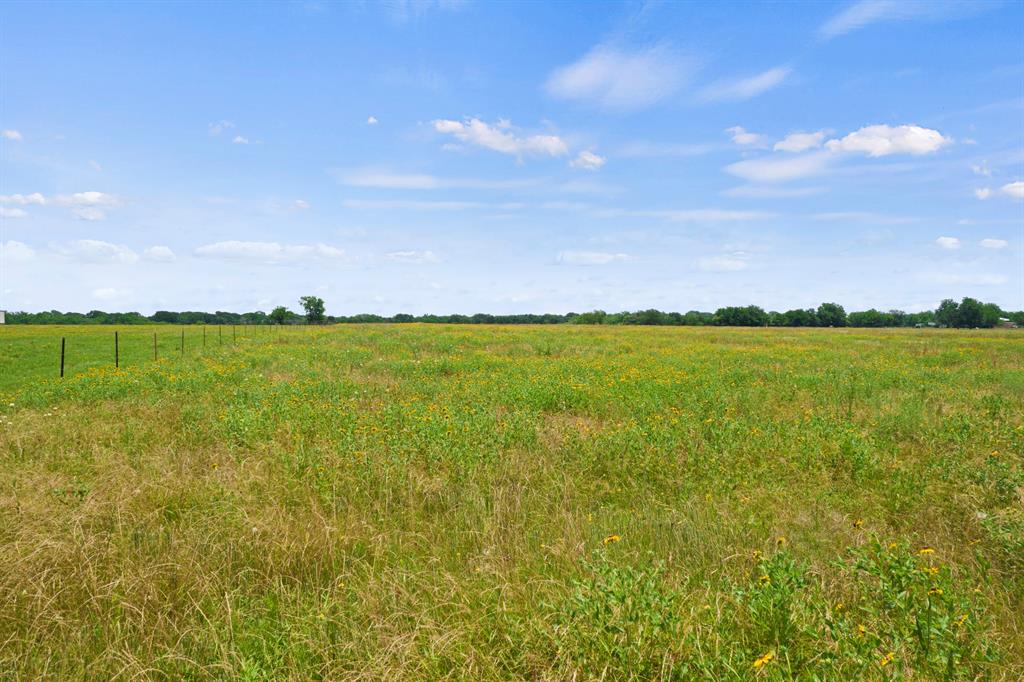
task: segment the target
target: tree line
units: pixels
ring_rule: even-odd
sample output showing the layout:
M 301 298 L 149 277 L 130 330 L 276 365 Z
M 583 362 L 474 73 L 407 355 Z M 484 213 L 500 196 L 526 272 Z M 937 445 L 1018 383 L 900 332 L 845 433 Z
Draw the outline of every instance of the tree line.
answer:
M 660 311 L 656 309 L 610 313 L 599 310 L 581 313 L 496 315 L 481 313 L 470 315 L 415 315 L 401 313 L 391 316 L 364 314 L 345 316 L 326 316 L 324 300 L 308 295 L 299 300 L 305 314 L 298 314 L 281 305 L 267 313 L 260 311 L 241 313 L 219 311 L 212 313 L 193 311 L 158 311 L 148 317 L 136 312 L 111 313 L 95 310 L 85 313 L 50 311 L 36 313 L 14 312 L 6 316 L 9 324 L 117 324 L 122 325 L 160 323 L 184 325 L 199 324 L 213 325 L 335 323 L 339 324 L 378 323 L 515 324 L 589 324 L 622 325 L 787 327 L 904 327 L 927 326 L 966 328 L 989 328 L 999 326 L 1024 326 L 1024 311 L 1005 311 L 995 304 L 964 297 L 959 303 L 951 299 L 943 300 L 936 310 L 910 313 L 897 310 L 881 311 L 872 309 L 847 313 L 841 304 L 823 303 L 816 308 L 768 311 L 758 306 L 724 307 L 713 312 L 691 311 L 685 313 Z

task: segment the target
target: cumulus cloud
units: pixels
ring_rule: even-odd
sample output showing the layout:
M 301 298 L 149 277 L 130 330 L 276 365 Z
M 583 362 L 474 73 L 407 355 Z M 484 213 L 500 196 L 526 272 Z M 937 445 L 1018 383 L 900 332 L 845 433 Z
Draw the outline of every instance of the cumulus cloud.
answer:
M 0 218 L 15 219 L 23 218 L 28 216 L 27 212 L 18 208 L 9 208 L 0 206 Z
M 725 170 L 731 174 L 753 182 L 783 182 L 819 174 L 827 168 L 833 157 L 830 153 L 822 151 L 798 156 L 780 158 L 769 157 L 740 161 L 726 166 Z
M 626 261 L 630 259 L 629 255 L 622 253 L 615 253 L 588 251 L 574 251 L 571 250 L 558 252 L 557 260 L 560 264 L 573 265 L 583 265 L 587 266 L 596 265 L 605 265 L 613 263 Z
M 575 62 L 553 71 L 545 86 L 548 93 L 558 98 L 590 102 L 609 109 L 634 110 L 645 108 L 673 94 L 687 81 L 693 70 L 693 63 L 663 46 L 658 46 L 628 51 L 600 44 Z
M 983 188 L 978 188 L 974 190 L 974 195 L 977 199 L 982 200 L 986 200 L 992 197 L 994 193 L 992 189 L 987 187 Z
M 699 259 L 697 263 L 699 269 L 710 272 L 733 272 L 743 270 L 748 267 L 748 258 L 746 254 L 738 253 L 728 255 L 707 257 Z
M 374 116 L 369 116 L 367 120 L 367 125 L 375 125 L 378 123 L 378 119 Z
M 292 202 L 292 208 L 298 210 L 305 210 L 309 209 L 312 205 L 307 201 L 302 199 L 298 199 Z
M 1002 186 L 999 192 L 1016 199 L 1024 199 L 1024 181 L 1015 181 Z
M 240 135 L 236 135 L 233 139 L 232 142 L 235 144 L 247 145 L 249 142 L 248 138 Z
M 730 134 L 732 141 L 736 144 L 742 146 L 755 146 L 759 147 L 767 145 L 767 138 L 763 135 L 749 132 L 740 126 L 733 126 L 724 131 Z
M 45 205 L 47 202 L 46 198 L 39 192 L 26 195 L 20 194 L 4 195 L 0 195 L 0 204 L 36 205 Z
M 882 124 L 864 127 L 839 139 L 830 140 L 826 145 L 829 150 L 835 152 L 864 153 L 872 157 L 879 157 L 894 154 L 903 154 L 920 155 L 932 153 L 951 143 L 951 139 L 943 136 L 939 131 L 914 125 L 891 126 Z
M 961 240 L 955 237 L 941 236 L 934 241 L 940 247 L 947 250 L 958 250 L 961 246 Z
M 822 130 L 809 133 L 801 132 L 791 133 L 782 140 L 776 143 L 773 148 L 774 151 L 797 152 L 801 152 L 821 147 L 825 136 L 825 131 Z
M 698 98 L 703 101 L 708 102 L 732 100 L 743 100 L 752 98 L 776 87 L 785 81 L 791 72 L 791 69 L 784 67 L 776 67 L 750 77 L 716 83 L 701 91 Z
M 91 293 L 94 298 L 104 301 L 109 301 L 127 297 L 131 295 L 131 290 L 123 289 L 119 289 L 111 287 L 94 289 Z
M 540 183 L 538 179 L 486 180 L 475 178 L 446 178 L 425 174 L 402 174 L 374 168 L 364 168 L 348 171 L 335 170 L 331 172 L 341 184 L 356 187 L 391 189 L 423 189 L 427 190 L 460 188 L 483 189 L 510 189 L 532 186 Z
M 408 251 L 396 251 L 385 254 L 387 260 L 399 263 L 414 264 L 436 263 L 440 260 L 432 251 L 428 250 L 422 251 L 410 250 Z
M 588 170 L 597 170 L 606 164 L 606 158 L 589 151 L 581 151 L 570 163 L 570 167 Z
M 131 264 L 138 261 L 138 255 L 129 247 L 98 240 L 84 239 L 56 245 L 53 248 L 57 253 L 70 259 L 90 263 L 108 263 Z
M 991 177 L 992 171 L 984 163 L 979 165 L 971 165 L 971 169 L 974 174 L 987 177 Z
M 34 258 L 35 252 L 32 248 L 23 242 L 10 240 L 12 241 L 0 242 L 0 254 L 5 260 L 13 262 L 21 262 L 28 261 Z
M 991 238 L 985 238 L 978 243 L 984 248 L 998 250 L 1006 248 L 1009 244 L 1007 240 Z
M 169 247 L 157 245 L 144 249 L 143 256 L 146 260 L 158 262 L 170 262 L 175 261 L 176 257 L 173 251 Z
M 0 134 L 4 138 L 13 141 L 20 141 L 23 139 L 21 134 L 18 130 L 10 129 L 4 129 Z
M 122 203 L 116 196 L 96 191 L 88 191 L 84 192 L 80 192 L 69 195 L 58 195 L 55 200 L 57 204 L 76 206 L 98 206 L 113 207 L 118 206 Z
M 320 260 L 325 261 L 338 261 L 346 258 L 345 252 L 335 247 L 320 243 L 309 245 L 284 245 L 274 242 L 235 241 L 231 240 L 202 245 L 195 250 L 195 254 L 200 257 L 228 260 L 251 261 L 272 264 L 289 263 Z
M 106 219 L 106 213 L 98 208 L 88 206 L 76 209 L 73 212 L 77 219 L 88 221 L 98 221 Z
M 234 123 L 227 120 L 223 120 L 208 124 L 208 130 L 210 134 L 216 136 L 229 129 L 234 128 Z
M 526 155 L 535 155 L 562 156 L 569 153 L 568 145 L 557 135 L 537 135 L 519 136 L 512 132 L 510 122 L 503 119 L 494 125 L 490 125 L 476 118 L 471 118 L 464 121 L 439 119 L 432 122 L 435 130 L 439 133 L 452 135 L 461 142 L 486 148 L 501 153 L 519 157 Z

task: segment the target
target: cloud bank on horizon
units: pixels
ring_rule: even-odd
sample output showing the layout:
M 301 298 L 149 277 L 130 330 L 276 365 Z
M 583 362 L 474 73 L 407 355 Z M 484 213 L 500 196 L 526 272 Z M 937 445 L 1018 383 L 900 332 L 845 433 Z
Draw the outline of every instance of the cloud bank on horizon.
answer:
M 684 310 L 753 303 L 780 310 L 835 300 L 851 308 L 932 309 L 941 298 L 968 296 L 1024 309 L 1024 63 L 1019 50 L 1020 3 L 896 0 L 747 6 L 739 13 L 727 5 L 439 3 L 409 7 L 268 5 L 241 18 L 226 6 L 177 6 L 174 26 L 160 19 L 167 6 L 3 4 L 0 20 L 0 310 L 269 309 L 315 291 L 334 313 L 552 312 L 656 308 Z

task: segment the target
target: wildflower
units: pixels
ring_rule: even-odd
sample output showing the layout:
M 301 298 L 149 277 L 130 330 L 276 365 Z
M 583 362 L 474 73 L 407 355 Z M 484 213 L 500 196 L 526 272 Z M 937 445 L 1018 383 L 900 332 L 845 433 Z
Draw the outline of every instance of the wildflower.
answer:
M 762 557 L 762 552 L 758 550 L 753 550 L 751 556 L 754 561 L 760 561 Z
M 604 538 L 602 542 L 606 545 L 618 542 L 622 539 L 618 534 L 613 534 Z
M 759 583 L 762 585 L 768 585 L 771 583 L 771 579 L 769 575 L 765 574 L 759 577 Z
M 962 627 L 968 619 L 968 614 L 962 614 L 954 623 L 954 627 Z
M 892 550 L 897 548 L 898 547 L 898 543 L 894 542 L 890 542 L 888 546 L 888 549 Z
M 928 592 L 929 595 L 934 595 L 938 596 L 943 594 L 943 590 L 941 588 L 937 587 L 931 587 Z
M 787 543 L 787 539 L 783 536 L 779 536 L 776 541 L 776 545 L 779 547 L 784 547 Z
M 775 656 L 774 652 L 769 651 L 760 657 L 756 659 L 753 663 L 753 669 L 759 669 L 771 661 Z
M 842 602 L 838 602 L 835 607 L 835 611 L 839 612 L 843 610 L 844 608 L 844 603 Z
M 857 631 L 859 636 L 861 637 L 865 637 L 867 633 L 867 629 L 866 628 L 863 624 L 859 624 L 857 627 Z
M 880 659 L 879 664 L 881 667 L 885 667 L 892 663 L 894 659 L 894 652 L 889 652 Z
M 853 522 L 853 528 L 858 529 L 862 528 L 864 523 L 862 519 L 858 519 Z
M 935 553 L 934 549 L 930 547 L 924 547 L 918 551 L 918 554 L 923 556 L 926 555 L 930 555 Z

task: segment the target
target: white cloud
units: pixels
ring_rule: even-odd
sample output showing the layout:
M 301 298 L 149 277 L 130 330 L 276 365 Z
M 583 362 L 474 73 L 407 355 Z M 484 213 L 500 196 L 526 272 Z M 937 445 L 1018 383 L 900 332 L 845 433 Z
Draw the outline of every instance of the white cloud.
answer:
M 76 209 L 73 212 L 78 219 L 88 221 L 98 221 L 106 219 L 106 213 L 101 209 L 89 206 Z
M 374 116 L 369 116 L 367 120 L 367 125 L 375 125 L 378 123 L 378 119 Z
M 1006 248 L 1009 244 L 1007 240 L 991 238 L 985 238 L 978 243 L 984 248 L 998 250 Z
M 731 188 L 721 193 L 726 196 L 737 198 L 769 199 L 778 198 L 796 198 L 814 195 L 826 191 L 825 187 L 813 187 L 791 188 L 767 186 L 753 186 L 748 185 Z
M 408 251 L 396 251 L 385 254 L 386 259 L 394 262 L 410 264 L 416 264 L 435 263 L 440 260 L 431 250 L 422 251 L 410 250 Z
M 715 272 L 733 272 L 746 269 L 748 265 L 748 258 L 746 254 L 738 253 L 725 256 L 704 257 L 698 260 L 697 264 L 699 268 L 704 271 Z
M 757 220 L 772 217 L 773 214 L 759 211 L 749 211 L 718 209 L 675 209 L 653 210 L 639 210 L 612 208 L 602 208 L 591 211 L 593 216 L 600 218 L 642 217 L 662 219 L 672 222 L 720 222 Z
M 556 97 L 591 102 L 610 109 L 631 110 L 641 109 L 652 105 L 675 92 L 685 83 L 693 69 L 692 63 L 664 47 L 657 46 L 629 52 L 600 44 L 577 61 L 553 71 L 546 84 L 547 92 Z
M 943 272 L 932 272 L 918 274 L 918 278 L 929 283 L 945 285 L 970 285 L 991 286 L 1003 284 L 1007 282 L 1007 277 L 1003 275 L 991 273 L 965 273 Z
M 102 288 L 94 289 L 91 293 L 94 298 L 104 301 L 109 301 L 127 297 L 131 295 L 131 290 L 111 288 Z
M 826 212 L 814 214 L 810 217 L 817 221 L 835 221 L 893 225 L 898 224 L 904 224 L 916 222 L 919 219 L 911 217 L 886 215 L 864 211 L 839 211 L 835 212 Z
M 427 174 L 402 174 L 371 168 L 366 168 L 350 171 L 331 171 L 340 183 L 349 186 L 358 187 L 392 189 L 443 189 L 460 188 L 483 189 L 509 189 L 526 187 L 539 184 L 540 180 L 532 179 L 502 180 L 484 180 L 476 178 L 443 178 Z
M 596 252 L 592 251 L 560 251 L 557 257 L 557 261 L 562 264 L 571 265 L 604 265 L 617 262 L 622 262 L 631 259 L 627 254 L 621 253 Z
M 310 245 L 284 245 L 274 242 L 255 242 L 230 240 L 201 246 L 195 250 L 195 254 L 201 257 L 231 260 L 253 261 L 272 264 L 319 260 L 341 260 L 346 258 L 345 252 L 335 247 L 321 243 Z
M 19 141 L 23 140 L 22 135 L 19 131 L 12 129 L 4 129 L 0 134 L 3 138 L 14 141 Z
M 767 142 L 766 136 L 746 131 L 742 126 L 734 126 L 725 130 L 725 132 L 729 133 L 733 142 L 738 145 L 745 146 L 765 146 Z
M 55 198 L 56 203 L 64 205 L 81 206 L 100 206 L 113 207 L 118 206 L 122 203 L 116 196 L 96 191 L 88 191 L 65 195 L 60 195 Z
M 570 163 L 570 167 L 588 170 L 597 170 L 606 164 L 606 158 L 589 151 L 581 151 Z
M 54 250 L 61 255 L 77 261 L 93 263 L 112 263 L 131 264 L 138 261 L 138 255 L 131 249 L 125 246 L 97 240 L 85 239 L 74 241 L 61 245 L 54 245 Z
M 168 246 L 158 246 L 160 245 L 146 248 L 143 253 L 143 257 L 147 260 L 159 262 L 172 262 L 176 258 L 174 253 Z
M 430 201 L 408 200 L 365 200 L 352 199 L 343 201 L 342 205 L 346 208 L 367 210 L 390 209 L 425 211 L 457 211 L 490 206 L 487 204 L 479 202 L 455 201 Z
M 685 157 L 702 155 L 715 151 L 720 145 L 705 144 L 654 143 L 645 141 L 635 141 L 626 144 L 617 150 L 617 156 L 628 157 Z
M 787 136 L 782 140 L 776 143 L 773 148 L 774 151 L 797 152 L 801 152 L 820 147 L 824 141 L 825 131 L 821 130 L 816 132 L 806 133 L 802 132 L 792 133 Z
M 40 193 L 34 193 L 26 195 L 19 194 L 7 195 L 0 195 L 0 204 L 39 205 L 45 205 L 47 202 L 45 197 Z
M 862 28 L 870 24 L 883 22 L 917 20 L 939 20 L 968 15 L 992 7 L 993 3 L 971 2 L 963 0 L 861 0 L 846 8 L 823 24 L 818 30 L 819 37 L 829 39 Z
M 992 171 L 984 164 L 979 165 L 971 165 L 971 169 L 974 174 L 987 177 L 991 177 Z
M 781 158 L 770 157 L 740 161 L 726 166 L 725 170 L 731 174 L 753 182 L 781 182 L 810 176 L 818 174 L 825 170 L 831 162 L 833 156 L 827 152 L 813 152 L 805 155 Z
M 0 206 L 0 218 L 15 219 L 23 218 L 28 216 L 27 212 L 21 209 L 15 208 L 9 208 Z
M 1002 193 L 1016 199 L 1024 199 L 1024 181 L 1015 181 L 1002 186 L 1000 190 Z
M 236 135 L 232 141 L 235 144 L 240 144 L 245 145 L 249 144 L 249 140 L 245 137 L 240 135 Z
M 234 127 L 234 123 L 226 120 L 223 120 L 208 124 L 208 130 L 211 135 L 220 135 L 221 133 Z
M 987 187 L 985 188 L 978 188 L 974 190 L 974 195 L 977 199 L 982 200 L 986 200 L 992 197 L 994 193 L 992 189 Z
M 501 153 L 521 157 L 526 154 L 535 155 L 564 156 L 569 152 L 568 145 L 557 135 L 540 135 L 518 136 L 510 131 L 511 126 L 507 120 L 501 120 L 492 126 L 476 118 L 471 118 L 463 121 L 439 119 L 432 122 L 435 130 L 440 133 L 453 135 L 457 139 L 466 143 L 483 147 Z
M 0 242 L 0 253 L 5 260 L 17 262 L 23 262 L 33 259 L 35 255 L 35 251 L 25 243 L 11 240 L 6 242 Z
M 943 136 L 939 131 L 912 125 L 891 126 L 882 124 L 864 127 L 841 138 L 832 140 L 826 143 L 826 147 L 832 152 L 865 153 L 872 157 L 878 157 L 902 153 L 916 155 L 932 153 L 951 143 L 951 139 Z
M 958 238 L 945 236 L 941 236 L 934 241 L 940 247 L 947 250 L 958 250 L 961 246 L 961 242 Z
M 791 69 L 784 67 L 776 67 L 753 76 L 731 81 L 725 81 L 714 84 L 703 90 L 699 95 L 699 99 L 706 102 L 733 100 L 743 100 L 752 98 L 778 86 L 790 75 Z
M 292 207 L 297 210 L 308 210 L 311 206 L 309 202 L 302 199 L 298 199 L 292 202 Z

